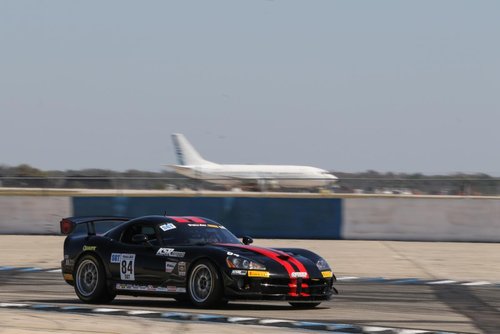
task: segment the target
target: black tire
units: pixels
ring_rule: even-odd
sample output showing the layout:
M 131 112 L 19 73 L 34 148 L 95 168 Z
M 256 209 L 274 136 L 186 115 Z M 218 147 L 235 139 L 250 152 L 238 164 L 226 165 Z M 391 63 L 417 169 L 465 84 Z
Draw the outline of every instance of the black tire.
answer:
M 103 264 L 94 256 L 89 254 L 84 256 L 78 261 L 74 274 L 75 281 L 74 286 L 75 291 L 80 300 L 87 303 L 107 303 L 112 301 L 116 295 L 108 290 L 106 282 L 106 275 Z
M 201 260 L 193 265 L 189 275 L 187 290 L 189 298 L 194 306 L 202 308 L 207 308 L 221 305 L 225 302 L 223 299 L 223 287 L 222 278 L 215 266 L 209 260 Z
M 320 302 L 289 302 L 290 305 L 295 308 L 302 309 L 311 309 L 316 307 L 320 305 L 322 303 Z

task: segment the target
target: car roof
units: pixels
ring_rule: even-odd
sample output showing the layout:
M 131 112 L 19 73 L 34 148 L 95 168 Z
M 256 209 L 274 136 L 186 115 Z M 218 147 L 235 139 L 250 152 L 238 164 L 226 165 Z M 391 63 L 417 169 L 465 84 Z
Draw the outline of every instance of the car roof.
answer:
M 138 217 L 134 219 L 130 220 L 130 222 L 135 221 L 140 221 L 152 223 L 207 223 L 220 225 L 220 224 L 212 220 L 203 217 L 193 216 L 167 216 L 155 215 L 146 216 Z

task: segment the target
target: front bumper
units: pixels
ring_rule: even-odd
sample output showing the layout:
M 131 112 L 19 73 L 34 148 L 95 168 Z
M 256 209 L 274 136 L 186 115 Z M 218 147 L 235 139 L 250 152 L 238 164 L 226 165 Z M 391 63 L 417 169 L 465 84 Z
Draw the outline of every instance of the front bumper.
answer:
M 274 300 L 295 301 L 325 301 L 331 299 L 332 295 L 338 293 L 333 284 L 335 277 L 329 278 L 310 278 L 306 279 L 302 278 L 275 277 L 267 278 L 256 278 L 244 276 L 235 276 L 225 275 L 225 298 L 230 299 Z

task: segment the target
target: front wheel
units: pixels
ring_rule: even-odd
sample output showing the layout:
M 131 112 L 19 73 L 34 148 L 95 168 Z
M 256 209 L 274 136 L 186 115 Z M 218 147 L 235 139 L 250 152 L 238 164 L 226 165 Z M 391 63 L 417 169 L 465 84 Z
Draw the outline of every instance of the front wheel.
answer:
M 302 309 L 311 309 L 316 307 L 320 305 L 322 303 L 318 302 L 289 302 L 290 305 L 295 308 Z
M 106 284 L 106 277 L 104 268 L 100 261 L 94 255 L 84 255 L 78 262 L 76 269 L 74 289 L 79 299 L 87 303 L 106 303 L 112 301 L 116 295 L 108 291 Z
M 198 307 L 206 308 L 216 306 L 223 303 L 223 285 L 221 276 L 213 264 L 207 260 L 202 260 L 194 265 L 192 270 L 190 273 L 188 281 L 188 294 L 192 304 Z

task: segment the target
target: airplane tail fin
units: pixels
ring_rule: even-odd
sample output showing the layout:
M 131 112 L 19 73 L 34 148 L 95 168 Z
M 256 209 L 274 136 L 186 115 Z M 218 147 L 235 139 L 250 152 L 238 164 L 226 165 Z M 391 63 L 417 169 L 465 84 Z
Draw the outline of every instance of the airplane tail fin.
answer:
M 183 134 L 173 133 L 172 138 L 175 149 L 178 162 L 179 165 L 193 165 L 214 164 L 202 158 L 200 154 L 199 154 L 185 137 Z

